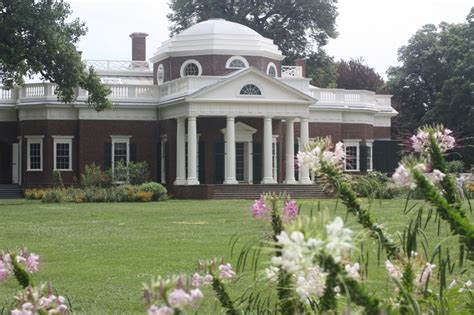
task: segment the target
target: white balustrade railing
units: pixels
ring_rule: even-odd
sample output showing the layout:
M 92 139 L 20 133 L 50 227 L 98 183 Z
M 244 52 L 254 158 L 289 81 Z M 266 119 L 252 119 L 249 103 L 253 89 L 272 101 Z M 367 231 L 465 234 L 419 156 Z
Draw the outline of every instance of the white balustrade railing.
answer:
M 120 99 L 127 100 L 125 99 L 146 100 L 158 100 L 158 91 L 156 86 L 150 85 L 130 85 L 110 84 L 106 85 L 111 89 L 111 93 L 108 97 L 114 100 Z
M 86 65 L 94 67 L 95 70 L 116 71 L 142 71 L 140 72 L 152 71 L 151 64 L 147 61 L 132 61 L 110 60 L 85 60 Z
M 326 89 L 311 87 L 309 93 L 313 98 L 317 99 L 319 104 L 323 104 L 352 105 L 362 105 L 360 104 L 369 105 L 383 107 L 391 107 L 391 95 L 376 95 L 375 92 L 360 90 L 331 89 Z
M 0 88 L 0 102 L 8 102 L 12 101 L 13 97 L 11 88 L 10 90 L 9 90 L 2 88 Z
M 303 67 L 301 66 L 282 66 L 281 69 L 281 76 L 284 77 L 296 77 L 300 78 L 303 77 Z

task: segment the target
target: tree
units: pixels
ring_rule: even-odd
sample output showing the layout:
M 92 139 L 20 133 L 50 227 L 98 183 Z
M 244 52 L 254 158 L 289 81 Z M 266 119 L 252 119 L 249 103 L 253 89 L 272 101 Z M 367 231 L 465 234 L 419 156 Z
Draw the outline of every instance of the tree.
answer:
M 467 146 L 467 142 L 474 137 L 474 57 L 472 51 L 472 44 L 474 40 L 474 7 L 467 18 L 467 23 L 454 24 L 442 23 L 437 27 L 433 25 L 425 25 L 410 39 L 407 45 L 400 48 L 398 55 L 401 66 L 389 68 L 389 80 L 388 84 L 390 92 L 394 94 L 394 101 L 400 105 L 396 108 L 400 113 L 397 124 L 409 133 L 424 123 L 442 123 L 447 127 L 454 130 L 459 137 L 464 138 L 466 142 L 462 145 L 466 146 L 462 154 L 467 163 L 474 163 L 472 147 Z
M 328 56 L 324 50 L 320 49 L 316 52 L 312 52 L 308 57 L 306 64 L 306 76 L 312 79 L 311 84 L 318 87 L 323 88 L 332 88 L 336 87 L 337 69 L 336 64 L 333 57 Z
M 337 76 L 336 83 L 338 88 L 367 90 L 377 92 L 382 92 L 385 84 L 383 78 L 371 67 L 365 64 L 363 57 L 355 59 L 351 59 L 348 61 L 340 60 L 337 64 Z
M 335 19 L 337 15 L 336 0 L 283 0 L 277 1 L 269 0 L 170 0 L 171 12 L 168 17 L 173 24 L 171 28 L 171 35 L 178 33 L 196 23 L 213 18 L 221 18 L 247 26 L 264 36 L 273 39 L 290 61 L 297 57 L 301 57 L 312 51 L 312 44 L 316 44 L 321 47 L 325 45 L 329 38 L 335 38 L 337 34 L 335 28 Z
M 14 84 L 22 85 L 26 76 L 31 77 L 40 73 L 41 78 L 57 84 L 56 92 L 59 100 L 69 103 L 75 100 L 75 88 L 79 86 L 89 91 L 88 103 L 99 111 L 111 106 L 110 101 L 106 98 L 111 91 L 102 84 L 92 68 L 88 69 L 81 60 L 81 57 L 75 46 L 81 36 L 85 34 L 87 30 L 83 22 L 77 19 L 71 22 L 65 22 L 71 13 L 70 6 L 62 0 L 0 0 L 0 72 L 2 72 L 2 82 L 6 88 L 12 88 Z

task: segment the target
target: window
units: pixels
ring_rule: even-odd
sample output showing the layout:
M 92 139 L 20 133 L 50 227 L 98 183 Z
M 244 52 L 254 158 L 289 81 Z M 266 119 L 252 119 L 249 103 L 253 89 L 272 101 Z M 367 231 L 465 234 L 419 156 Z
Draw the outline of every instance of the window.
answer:
M 367 171 L 372 171 L 373 169 L 373 143 L 371 142 L 366 142 L 367 158 L 366 163 L 367 161 L 366 168 L 367 166 Z
M 130 161 L 130 137 L 128 136 L 126 137 L 112 137 L 112 170 L 118 164 L 116 163 L 123 162 L 126 166 Z
M 252 84 L 248 84 L 244 86 L 243 86 L 240 91 L 240 95 L 247 95 L 249 96 L 262 95 L 261 91 L 256 85 Z
M 278 175 L 278 161 L 279 147 L 276 136 L 273 136 L 272 143 L 272 170 L 273 178 L 276 182 L 277 181 Z
M 157 81 L 158 85 L 159 85 L 163 84 L 164 80 L 164 68 L 163 64 L 161 64 L 158 66 L 157 73 Z
M 277 70 L 276 65 L 272 62 L 270 62 L 267 67 L 267 74 L 271 77 L 275 77 L 273 78 L 277 77 Z
M 345 170 L 348 171 L 359 171 L 359 142 L 357 141 L 349 141 L 345 140 L 344 143 L 346 155 L 345 162 Z
M 43 171 L 43 136 L 27 136 L 27 171 Z
M 53 136 L 54 142 L 54 170 L 67 171 L 72 171 L 72 142 L 73 136 Z
M 229 58 L 226 63 L 226 68 L 229 69 L 242 69 L 250 67 L 246 59 L 242 57 L 238 56 L 234 56 L 230 58 Z
M 200 76 L 202 73 L 202 68 L 199 62 L 195 60 L 188 60 L 182 64 L 180 74 L 181 72 L 181 77 L 192 76 Z

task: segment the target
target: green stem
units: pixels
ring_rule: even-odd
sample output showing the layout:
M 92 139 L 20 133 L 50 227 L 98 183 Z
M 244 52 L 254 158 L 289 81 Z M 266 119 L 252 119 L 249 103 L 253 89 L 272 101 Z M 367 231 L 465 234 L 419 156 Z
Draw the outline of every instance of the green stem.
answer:
M 221 280 L 214 275 L 215 274 L 209 273 L 213 276 L 212 286 L 222 307 L 225 309 L 225 314 L 230 315 L 237 315 L 238 313 L 233 304 L 232 300 L 231 300 L 229 295 L 226 290 L 224 285 Z
M 27 288 L 31 283 L 31 278 L 29 274 L 19 265 L 16 259 L 16 254 L 11 254 L 11 262 L 13 266 L 13 269 L 14 275 L 19 284 L 24 288 Z
M 323 162 L 321 166 L 321 172 L 330 180 L 332 185 L 338 190 L 338 193 L 343 203 L 347 208 L 349 212 L 355 215 L 359 224 L 360 224 L 366 229 L 370 231 L 371 237 L 379 241 L 384 249 L 385 249 L 389 258 L 393 258 L 398 257 L 401 251 L 397 244 L 393 241 L 391 237 L 385 233 L 381 227 L 375 221 L 367 210 L 363 208 L 357 198 L 357 196 L 348 183 L 342 179 L 340 172 L 331 165 Z

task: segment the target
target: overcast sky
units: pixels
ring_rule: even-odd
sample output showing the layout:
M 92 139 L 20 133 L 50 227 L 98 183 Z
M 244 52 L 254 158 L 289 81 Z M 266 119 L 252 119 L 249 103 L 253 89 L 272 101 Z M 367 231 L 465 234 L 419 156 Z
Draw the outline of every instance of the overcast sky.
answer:
M 385 77 L 385 73 L 388 67 L 397 63 L 397 51 L 399 47 L 407 43 L 408 39 L 423 25 L 430 23 L 438 25 L 441 21 L 463 23 L 473 3 L 468 0 L 339 0 L 338 6 L 337 29 L 339 36 L 330 42 L 326 49 L 328 53 L 338 59 L 348 59 L 352 57 L 364 57 L 367 63 L 373 67 Z M 147 57 L 151 57 L 160 43 L 168 39 L 169 33 L 168 29 L 169 25 L 166 15 L 169 11 L 168 0 L 68 0 L 74 12 L 73 15 L 79 17 L 86 23 L 89 30 L 87 34 L 81 41 L 79 45 L 85 59 L 100 59 L 131 60 L 131 39 L 127 36 L 133 32 L 145 32 L 149 34 L 147 45 Z

